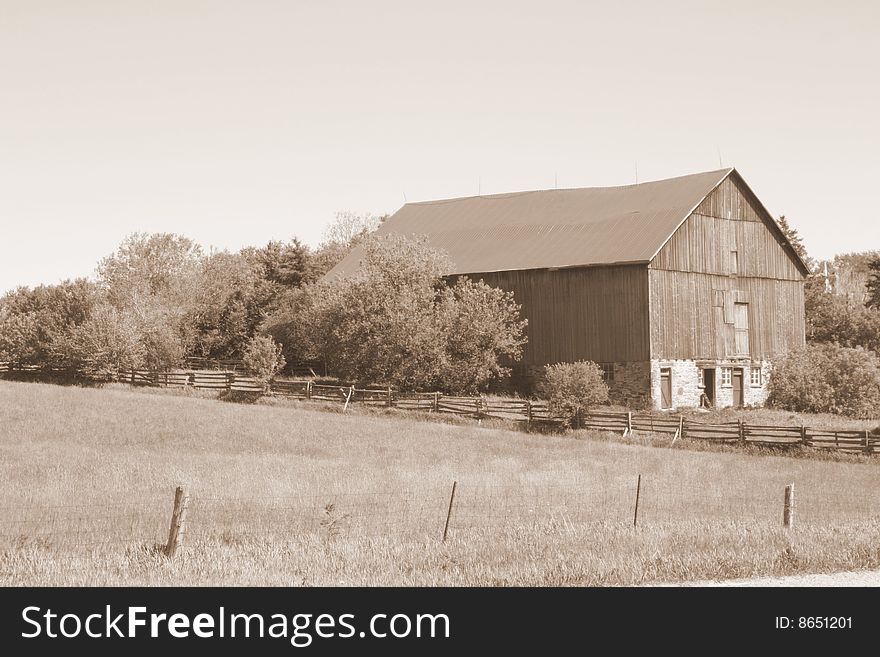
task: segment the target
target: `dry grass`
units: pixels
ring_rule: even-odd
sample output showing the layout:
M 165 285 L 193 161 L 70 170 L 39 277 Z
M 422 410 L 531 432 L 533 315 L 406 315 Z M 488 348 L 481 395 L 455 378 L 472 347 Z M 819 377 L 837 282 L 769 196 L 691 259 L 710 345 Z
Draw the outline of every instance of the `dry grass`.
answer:
M 638 584 L 646 582 L 788 574 L 880 566 L 880 481 L 876 464 L 838 463 L 781 457 L 661 449 L 597 439 L 583 431 L 572 437 L 530 435 L 494 427 L 423 422 L 415 418 L 341 414 L 284 405 L 227 404 L 197 396 L 165 395 L 121 388 L 91 389 L 0 381 L 0 451 L 5 472 L 0 485 L 0 584 L 365 585 L 495 585 Z M 174 486 L 185 483 L 193 499 L 185 548 L 170 562 L 152 547 L 165 537 Z M 796 528 L 781 529 L 782 487 L 793 480 L 797 490 Z M 440 541 L 452 480 L 460 485 L 447 544 Z M 643 475 L 638 528 L 632 526 L 636 474 Z

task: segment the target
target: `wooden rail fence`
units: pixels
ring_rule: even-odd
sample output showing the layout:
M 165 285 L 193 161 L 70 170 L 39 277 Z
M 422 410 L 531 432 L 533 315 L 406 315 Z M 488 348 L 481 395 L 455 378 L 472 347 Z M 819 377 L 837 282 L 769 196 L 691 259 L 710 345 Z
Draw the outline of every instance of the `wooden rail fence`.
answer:
M 529 424 L 555 424 L 562 421 L 550 413 L 546 402 L 523 399 L 495 399 L 447 395 L 437 392 L 402 392 L 387 388 L 358 388 L 354 386 L 321 384 L 308 380 L 274 379 L 265 385 L 245 372 L 225 370 L 185 370 L 170 372 L 136 370 L 120 372 L 119 380 L 135 386 L 189 387 L 197 389 L 221 390 L 261 393 L 290 398 L 458 415 L 480 419 L 490 418 Z M 704 422 L 690 419 L 680 415 L 643 412 L 595 410 L 576 417 L 574 424 L 581 428 L 631 435 L 635 432 L 673 435 L 673 440 L 682 439 L 705 440 L 721 443 L 783 447 L 803 446 L 819 449 L 872 455 L 880 453 L 880 437 L 866 430 L 837 430 L 799 426 L 777 426 L 749 424 L 742 421 Z M 41 371 L 39 367 L 0 364 L 12 372 Z

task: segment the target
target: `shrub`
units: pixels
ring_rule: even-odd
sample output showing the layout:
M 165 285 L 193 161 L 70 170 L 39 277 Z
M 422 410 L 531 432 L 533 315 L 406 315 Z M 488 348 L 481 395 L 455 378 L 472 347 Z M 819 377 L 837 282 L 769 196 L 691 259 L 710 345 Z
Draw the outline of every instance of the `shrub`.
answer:
M 872 352 L 859 348 L 851 348 L 830 344 L 814 344 L 789 354 L 774 365 L 768 384 L 768 405 L 785 410 L 817 413 L 826 412 L 860 418 L 874 418 L 880 414 L 880 366 L 876 357 Z
M 282 353 L 282 349 L 270 336 L 254 336 L 245 347 L 242 360 L 242 366 L 247 369 L 264 388 L 275 374 L 284 367 L 285 362 Z
M 609 402 L 609 389 L 603 378 L 602 370 L 596 363 L 588 361 L 580 361 L 572 363 L 561 363 L 545 366 L 543 379 L 539 387 L 542 394 L 547 400 L 550 414 L 562 418 L 566 426 L 570 426 L 572 419 L 586 411 L 592 406 Z

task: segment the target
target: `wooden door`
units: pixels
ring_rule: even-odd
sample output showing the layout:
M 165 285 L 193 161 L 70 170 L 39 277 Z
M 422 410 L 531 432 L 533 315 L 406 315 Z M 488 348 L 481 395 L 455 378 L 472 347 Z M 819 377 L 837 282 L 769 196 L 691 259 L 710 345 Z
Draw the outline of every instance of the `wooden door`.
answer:
M 741 368 L 734 368 L 732 374 L 733 400 L 733 406 L 740 409 L 743 405 L 744 381 L 744 375 L 743 377 L 744 370 Z
M 671 368 L 661 368 L 660 372 L 661 374 L 661 409 L 668 409 L 672 408 L 672 393 L 671 372 Z

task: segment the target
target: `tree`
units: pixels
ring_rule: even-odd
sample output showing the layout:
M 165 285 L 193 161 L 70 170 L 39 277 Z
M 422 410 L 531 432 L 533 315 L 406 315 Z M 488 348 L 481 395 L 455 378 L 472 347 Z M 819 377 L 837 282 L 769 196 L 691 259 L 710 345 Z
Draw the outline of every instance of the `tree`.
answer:
M 284 367 L 285 362 L 280 345 L 276 344 L 270 336 L 254 336 L 245 346 L 242 359 L 242 365 L 265 389 L 272 377 Z
M 99 281 L 107 291 L 109 301 L 118 308 L 123 308 L 138 297 L 151 296 L 162 298 L 166 303 L 184 307 L 192 292 L 192 287 L 199 270 L 202 253 L 201 247 L 188 238 L 176 234 L 162 233 L 151 234 L 135 233 L 126 237 L 116 251 L 102 260 L 97 267 Z
M 45 365 L 57 364 L 57 351 L 54 345 L 74 327 L 84 322 L 90 315 L 99 297 L 96 286 L 83 278 L 72 281 L 65 281 L 57 285 L 43 285 L 33 288 L 22 287 L 3 296 L 0 300 L 0 358 L 24 364 Z
M 812 272 L 815 264 L 808 254 L 802 238 L 797 229 L 793 227 L 784 215 L 779 217 L 778 224 L 787 240 L 796 253 Z
M 185 320 L 190 351 L 202 357 L 221 358 L 232 358 L 241 357 L 246 342 L 255 335 L 259 326 L 265 318 L 278 292 L 277 285 L 264 278 L 265 269 L 259 252 L 252 250 L 243 250 L 238 253 L 216 252 L 203 259 Z
M 875 418 L 880 402 L 880 367 L 875 353 L 859 348 L 851 348 L 830 344 L 813 344 L 787 355 L 774 365 L 768 384 L 768 405 L 792 411 L 839 414 L 859 418 Z
M 502 379 L 511 372 L 502 362 L 512 362 L 520 358 L 525 340 L 524 336 L 527 320 L 520 320 L 519 307 L 515 302 L 513 293 L 489 286 L 482 281 L 474 282 L 463 276 L 453 286 L 444 288 L 439 300 L 437 310 L 440 317 L 440 332 L 445 335 L 446 351 L 439 376 L 439 384 L 443 389 L 471 392 L 478 390 L 485 381 Z
M 866 306 L 875 309 L 880 309 L 880 258 L 874 258 L 869 261 L 868 266 L 869 270 L 868 279 L 866 283 L 866 291 L 867 293 Z
M 443 347 L 435 307 L 442 273 L 447 270 L 448 262 L 443 255 L 427 246 L 424 240 L 413 241 L 394 234 L 364 243 L 364 257 L 359 271 L 354 276 L 317 286 L 311 308 L 313 335 L 319 342 L 316 351 L 324 357 L 332 371 L 342 378 L 360 383 L 388 384 L 407 389 L 425 388 L 438 379 Z
M 38 332 L 38 323 L 36 313 L 31 312 L 23 313 L 16 313 L 5 307 L 0 307 L 0 362 L 9 362 L 18 364 L 35 362 L 39 345 L 36 337 Z
M 378 228 L 387 216 L 376 216 L 369 213 L 361 214 L 346 211 L 336 213 L 334 220 L 326 228 L 322 237 L 322 243 L 333 243 L 351 246 L 361 242 Z
M 321 243 L 312 258 L 312 270 L 313 280 L 316 280 L 328 272 L 337 264 L 356 246 L 362 243 L 374 232 L 388 216 L 376 216 L 369 214 L 357 214 L 350 212 L 339 212 L 332 223 L 325 229 Z
M 263 268 L 263 278 L 271 283 L 291 287 L 297 287 L 315 280 L 311 261 L 312 255 L 308 246 L 302 244 L 298 239 L 294 238 L 289 242 L 271 241 L 263 248 L 255 250 L 254 255 Z
M 285 354 L 294 352 L 297 358 L 323 358 L 332 372 L 344 379 L 366 384 L 393 385 L 406 390 L 442 387 L 454 391 L 476 390 L 508 372 L 500 360 L 517 358 L 525 341 L 523 334 L 525 323 L 518 318 L 519 309 L 510 295 L 482 284 L 463 280 L 450 287 L 442 275 L 452 268 L 446 255 L 428 246 L 425 239 L 412 239 L 393 234 L 382 237 L 371 237 L 362 244 L 363 256 L 360 269 L 350 277 L 308 286 L 291 299 L 291 306 L 271 319 L 268 330 L 285 343 Z
M 609 402 L 609 389 L 604 380 L 602 370 L 596 363 L 589 361 L 579 361 L 572 363 L 560 363 L 546 366 L 543 378 L 539 385 L 540 392 L 547 400 L 551 416 L 560 417 L 566 426 L 571 426 L 571 421 L 593 406 Z
M 98 305 L 87 320 L 74 328 L 58 342 L 56 346 L 65 359 L 67 365 L 93 377 L 104 379 L 117 379 L 121 371 L 144 367 L 146 352 L 135 318 L 129 313 L 118 309 L 108 303 Z
M 806 339 L 811 343 L 826 343 L 849 347 L 862 347 L 880 353 L 880 311 L 867 307 L 851 299 L 825 291 L 823 287 L 807 285 L 805 292 Z

